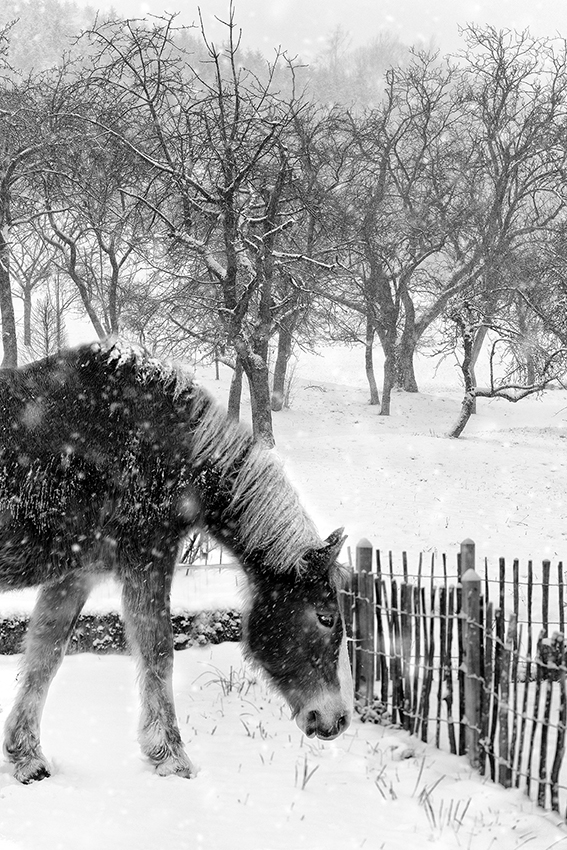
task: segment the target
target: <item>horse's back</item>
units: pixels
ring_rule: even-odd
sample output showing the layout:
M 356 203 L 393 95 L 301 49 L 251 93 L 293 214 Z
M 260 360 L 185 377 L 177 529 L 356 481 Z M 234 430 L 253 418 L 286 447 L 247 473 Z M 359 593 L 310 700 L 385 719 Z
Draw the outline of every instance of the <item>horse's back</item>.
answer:
M 112 561 L 110 550 L 120 536 L 123 547 L 132 550 L 164 519 L 170 507 L 162 493 L 168 474 L 166 450 L 152 451 L 151 419 L 157 420 L 156 406 L 168 410 L 167 394 L 148 388 L 148 382 L 139 379 L 135 359 L 124 357 L 124 362 L 108 361 L 104 349 L 95 345 L 70 350 L 24 367 L 0 371 L 0 586 L 11 588 L 38 584 L 74 569 L 83 569 L 86 561 Z

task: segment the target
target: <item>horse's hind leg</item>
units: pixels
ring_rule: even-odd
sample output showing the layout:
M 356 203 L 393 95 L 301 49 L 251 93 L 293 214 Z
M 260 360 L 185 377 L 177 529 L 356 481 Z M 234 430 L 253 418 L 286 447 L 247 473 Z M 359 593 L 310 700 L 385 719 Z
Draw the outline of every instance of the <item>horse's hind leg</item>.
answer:
M 139 738 L 142 751 L 155 766 L 160 776 L 173 774 L 189 778 L 195 775 L 196 771 L 183 747 L 174 709 L 172 682 L 173 658 L 173 638 L 170 613 L 170 592 L 173 566 L 168 570 L 165 563 L 136 572 L 131 572 L 124 577 L 123 606 L 126 625 L 131 645 L 138 662 L 142 704 Z
M 14 777 L 25 784 L 50 776 L 50 768 L 41 750 L 40 741 L 40 722 L 48 688 L 63 658 L 73 627 L 94 583 L 93 577 L 79 574 L 70 574 L 61 579 L 42 587 L 32 616 L 26 637 L 22 676 L 15 702 L 5 724 L 4 751 L 6 756 L 14 765 Z

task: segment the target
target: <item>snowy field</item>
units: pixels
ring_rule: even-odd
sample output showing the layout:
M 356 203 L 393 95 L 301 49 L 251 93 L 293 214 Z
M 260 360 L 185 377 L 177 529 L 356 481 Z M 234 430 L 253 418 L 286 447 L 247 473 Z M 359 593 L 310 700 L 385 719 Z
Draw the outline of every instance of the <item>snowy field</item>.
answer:
M 25 788 L 14 781 L 7 766 L 0 767 L 0 850 L 280 850 L 418 850 L 426 847 L 507 850 L 524 847 L 540 850 L 567 847 L 567 833 L 555 817 L 543 814 L 518 791 L 507 791 L 479 779 L 462 758 L 452 757 L 414 741 L 399 731 L 355 722 L 343 737 L 328 744 L 304 738 L 280 700 L 244 670 L 237 644 L 226 644 L 213 648 L 177 652 L 174 684 L 183 740 L 201 771 L 195 780 L 157 777 L 140 757 L 135 734 L 137 707 L 134 668 L 126 657 L 70 656 L 65 662 L 53 684 L 44 715 L 44 751 L 53 759 L 53 777 Z M 7 708 L 18 663 L 12 656 L 0 662 L 0 691 Z
M 0 850 L 162 850 L 351 850 L 410 850 L 429 847 L 492 850 L 567 848 L 567 830 L 557 816 L 543 813 L 519 791 L 507 791 L 477 776 L 462 759 L 434 750 L 399 731 L 355 722 L 344 736 L 331 743 L 307 741 L 300 733 L 282 702 L 244 667 L 237 644 L 177 652 L 174 684 L 182 734 L 192 759 L 202 767 L 196 780 L 156 777 L 141 758 L 136 742 L 137 701 L 133 663 L 126 657 L 81 655 L 67 658 L 50 691 L 43 722 L 44 751 L 55 767 L 52 778 L 25 788 L 14 781 L 8 764 L 0 766 Z M 352 547 L 363 535 L 384 550 L 453 554 L 464 537 L 474 538 L 480 555 L 496 566 L 498 556 L 567 561 L 567 488 L 564 482 L 567 393 L 558 390 L 514 406 L 501 401 L 479 401 L 479 412 L 458 442 L 445 438 L 461 403 L 455 366 L 419 361 L 420 395 L 394 394 L 391 418 L 382 418 L 368 405 L 361 351 L 301 357 L 292 389 L 292 408 L 275 415 L 277 449 L 323 534 L 345 524 Z M 174 588 L 174 607 L 208 608 L 238 604 L 242 577 L 233 570 L 205 570 L 187 578 L 182 570 Z M 0 657 L 0 707 L 5 716 L 13 696 L 18 657 Z M 215 383 L 211 369 L 197 369 L 199 379 L 224 401 L 229 377 L 226 370 Z M 91 611 L 116 607 L 116 590 L 106 584 L 90 602 Z M 34 594 L 5 594 L 0 603 L 4 610 L 28 610 Z

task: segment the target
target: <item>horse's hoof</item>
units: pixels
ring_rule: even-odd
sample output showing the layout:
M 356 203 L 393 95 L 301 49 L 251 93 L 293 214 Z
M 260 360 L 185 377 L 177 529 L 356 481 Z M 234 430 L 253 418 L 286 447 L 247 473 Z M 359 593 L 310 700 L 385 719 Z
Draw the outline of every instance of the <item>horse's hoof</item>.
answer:
M 198 772 L 196 767 L 187 759 L 186 761 L 180 762 L 174 759 L 169 759 L 157 765 L 155 769 L 157 774 L 161 776 L 177 776 L 190 779 L 195 778 Z
M 25 785 L 31 784 L 33 782 L 40 781 L 51 776 L 51 771 L 46 763 L 35 758 L 33 761 L 22 765 L 17 765 L 14 770 L 14 777 L 20 782 Z

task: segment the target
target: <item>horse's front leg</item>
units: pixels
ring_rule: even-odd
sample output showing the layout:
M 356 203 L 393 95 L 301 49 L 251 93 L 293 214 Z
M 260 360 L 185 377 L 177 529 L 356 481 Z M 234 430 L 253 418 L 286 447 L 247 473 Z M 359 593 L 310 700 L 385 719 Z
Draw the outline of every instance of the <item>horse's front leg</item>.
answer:
M 184 750 L 175 714 L 172 683 L 173 661 L 173 637 L 170 612 L 170 591 L 174 563 L 168 564 L 165 558 L 156 564 L 124 574 L 123 595 L 124 615 L 129 639 L 138 662 L 142 705 L 139 738 L 142 750 L 155 767 L 159 775 L 177 775 L 189 778 L 196 774 L 196 770 Z
M 8 760 L 14 764 L 14 777 L 25 784 L 48 777 L 51 771 L 40 747 L 40 721 L 49 686 L 63 658 L 74 625 L 96 579 L 92 576 L 73 573 L 41 588 L 36 605 L 32 614 L 25 641 L 25 647 L 21 679 L 15 702 L 5 724 L 4 751 Z

